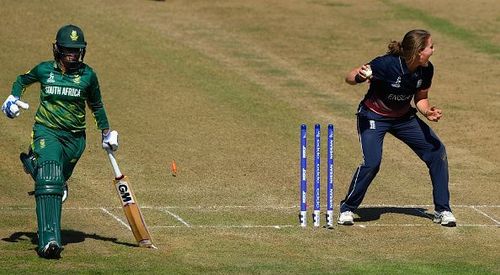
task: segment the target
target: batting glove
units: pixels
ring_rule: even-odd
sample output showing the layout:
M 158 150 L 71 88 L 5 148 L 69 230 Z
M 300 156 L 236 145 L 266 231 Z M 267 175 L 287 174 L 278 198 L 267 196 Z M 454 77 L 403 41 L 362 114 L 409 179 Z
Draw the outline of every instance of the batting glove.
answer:
M 105 135 L 103 132 L 102 147 L 103 149 L 108 150 L 116 151 L 118 148 L 118 132 L 115 130 L 111 130 L 113 131 L 108 131 Z
M 12 119 L 18 116 L 19 116 L 20 112 L 19 108 L 16 104 L 16 100 L 17 102 L 19 99 L 19 98 L 12 95 L 9 95 L 9 96 L 5 101 L 2 106 L 2 110 L 3 112 L 7 117 Z

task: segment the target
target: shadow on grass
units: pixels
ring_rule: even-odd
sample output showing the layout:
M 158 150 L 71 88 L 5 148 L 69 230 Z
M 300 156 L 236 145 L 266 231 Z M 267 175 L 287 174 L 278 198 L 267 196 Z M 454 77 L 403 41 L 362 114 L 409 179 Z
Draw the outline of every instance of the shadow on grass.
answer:
M 359 217 L 354 219 L 354 221 L 363 222 L 373 221 L 380 219 L 381 215 L 390 213 L 393 214 L 400 214 L 419 217 L 427 219 L 432 219 L 432 216 L 430 214 L 426 213 L 427 209 L 414 207 L 367 207 L 365 208 L 359 208 L 354 211 Z
M 126 246 L 136 247 L 138 245 L 117 241 L 117 238 L 105 237 L 95 234 L 88 234 L 80 231 L 70 230 L 61 230 L 62 242 L 63 247 L 68 244 L 84 242 L 88 238 L 101 241 L 113 242 L 113 243 Z M 3 241 L 8 242 L 17 242 L 28 239 L 32 242 L 30 243 L 37 245 L 38 243 L 38 236 L 36 232 L 16 232 L 7 237 L 2 239 Z

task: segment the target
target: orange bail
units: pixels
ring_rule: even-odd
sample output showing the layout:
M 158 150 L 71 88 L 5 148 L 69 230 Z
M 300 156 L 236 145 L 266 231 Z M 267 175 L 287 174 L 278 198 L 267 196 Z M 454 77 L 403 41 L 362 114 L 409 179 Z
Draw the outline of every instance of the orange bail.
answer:
M 173 177 L 174 175 L 174 178 L 177 174 L 177 166 L 175 162 L 175 160 L 172 160 L 171 167 L 171 171 Z

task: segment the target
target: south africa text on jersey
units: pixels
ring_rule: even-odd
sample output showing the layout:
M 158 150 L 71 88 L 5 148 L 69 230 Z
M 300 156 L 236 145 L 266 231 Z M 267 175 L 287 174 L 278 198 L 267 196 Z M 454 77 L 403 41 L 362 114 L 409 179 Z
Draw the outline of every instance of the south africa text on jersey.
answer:
M 45 93 L 52 95 L 64 95 L 68 96 L 79 97 L 81 92 L 81 90 L 77 88 L 68 87 L 52 86 L 46 86 L 45 89 Z

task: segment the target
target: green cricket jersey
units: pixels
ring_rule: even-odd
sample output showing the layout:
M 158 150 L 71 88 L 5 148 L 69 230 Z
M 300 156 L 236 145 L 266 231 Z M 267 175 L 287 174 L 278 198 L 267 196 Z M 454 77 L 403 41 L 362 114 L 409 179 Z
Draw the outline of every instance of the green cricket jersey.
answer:
M 27 86 L 37 82 L 41 84 L 40 97 L 40 104 L 35 117 L 36 122 L 49 128 L 77 132 L 84 131 L 86 127 L 85 118 L 86 111 L 84 106 L 88 105 L 92 112 L 98 128 L 103 129 L 110 128 L 102 101 L 97 75 L 90 66 L 83 64 L 81 68 L 69 74 L 63 73 L 55 61 L 47 61 L 39 64 L 23 75 L 19 75 L 13 85 L 11 94 L 20 98 L 23 94 Z

